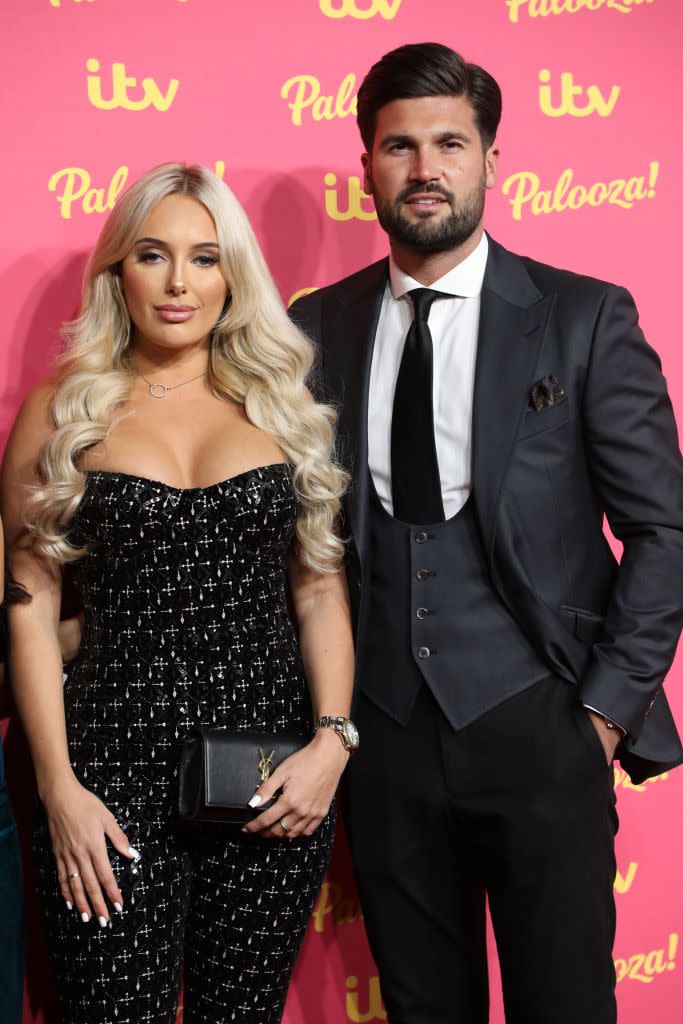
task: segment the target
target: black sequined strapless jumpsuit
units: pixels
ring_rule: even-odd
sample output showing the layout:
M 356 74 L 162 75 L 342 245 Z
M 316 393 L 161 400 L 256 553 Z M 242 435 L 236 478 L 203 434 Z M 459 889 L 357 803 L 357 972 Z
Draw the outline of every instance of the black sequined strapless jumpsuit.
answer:
M 297 641 L 286 603 L 286 559 L 299 509 L 288 464 L 272 464 L 205 488 L 183 490 L 119 472 L 88 472 L 87 491 L 74 517 L 72 542 L 90 549 L 75 565 L 75 577 L 86 617 L 80 652 L 65 682 L 64 700 L 71 762 L 78 780 L 104 802 L 141 855 L 135 875 L 128 860 L 109 847 L 109 854 L 125 903 L 122 914 L 111 909 L 111 924 L 101 930 L 96 918 L 83 924 L 76 909 L 68 911 L 59 891 L 45 818 L 39 820 L 35 837 L 40 893 L 56 968 L 64 1024 L 175 1024 L 181 976 L 184 978 L 184 1024 L 269 1024 L 280 1020 L 290 976 L 329 857 L 334 828 L 334 809 L 311 837 L 288 841 L 250 837 L 187 836 L 171 820 L 179 747 L 183 735 L 194 726 L 298 731 L 305 737 L 311 734 L 311 709 Z

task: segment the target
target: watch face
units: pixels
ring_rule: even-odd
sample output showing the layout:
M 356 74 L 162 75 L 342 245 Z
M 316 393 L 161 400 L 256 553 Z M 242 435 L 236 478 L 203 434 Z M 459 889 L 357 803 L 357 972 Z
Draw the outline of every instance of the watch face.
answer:
M 354 724 L 350 720 L 346 720 L 343 726 L 342 731 L 344 738 L 350 749 L 354 750 L 358 748 L 359 744 L 359 734 Z

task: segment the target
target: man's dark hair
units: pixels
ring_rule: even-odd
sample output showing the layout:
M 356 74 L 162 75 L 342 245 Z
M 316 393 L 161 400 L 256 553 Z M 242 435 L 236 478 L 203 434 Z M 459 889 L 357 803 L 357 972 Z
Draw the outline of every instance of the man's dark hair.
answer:
M 393 100 L 442 96 L 465 96 L 474 108 L 475 121 L 485 150 L 494 142 L 502 110 L 502 98 L 499 86 L 490 74 L 477 65 L 466 63 L 460 55 L 446 46 L 436 43 L 405 44 L 387 53 L 371 67 L 360 86 L 357 103 L 357 120 L 361 136 L 367 152 L 371 151 L 374 139 L 377 113 L 385 105 Z

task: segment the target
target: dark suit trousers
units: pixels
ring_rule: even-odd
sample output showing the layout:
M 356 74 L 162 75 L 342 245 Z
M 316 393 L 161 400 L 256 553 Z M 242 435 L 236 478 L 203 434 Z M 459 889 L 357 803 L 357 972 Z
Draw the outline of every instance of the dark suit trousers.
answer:
M 616 1021 L 615 978 L 612 956 L 615 922 L 613 883 L 615 875 L 614 836 L 618 827 L 612 774 L 597 734 L 572 685 L 551 676 L 498 706 L 462 730 L 454 732 L 424 685 L 409 723 L 402 727 L 361 695 L 356 712 L 362 746 L 350 766 L 348 785 L 349 833 L 369 941 L 380 975 L 380 982 L 390 1024 L 484 1024 L 488 1019 L 488 990 L 485 939 L 485 900 L 488 895 L 501 968 L 507 1024 L 612 1024 Z

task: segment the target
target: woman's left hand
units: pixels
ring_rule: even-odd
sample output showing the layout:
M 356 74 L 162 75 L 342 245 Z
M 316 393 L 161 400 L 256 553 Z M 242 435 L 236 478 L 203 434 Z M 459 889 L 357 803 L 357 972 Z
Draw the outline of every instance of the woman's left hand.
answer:
M 328 813 L 342 773 L 349 757 L 338 735 L 328 728 L 321 728 L 305 747 L 282 762 L 266 782 L 258 787 L 252 800 L 259 798 L 257 803 L 266 803 L 281 789 L 281 793 L 275 804 L 245 826 L 244 831 L 270 838 L 297 838 L 311 835 Z

